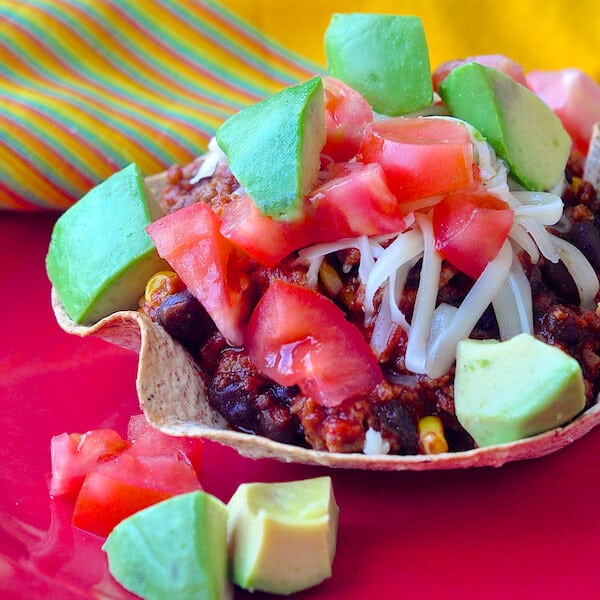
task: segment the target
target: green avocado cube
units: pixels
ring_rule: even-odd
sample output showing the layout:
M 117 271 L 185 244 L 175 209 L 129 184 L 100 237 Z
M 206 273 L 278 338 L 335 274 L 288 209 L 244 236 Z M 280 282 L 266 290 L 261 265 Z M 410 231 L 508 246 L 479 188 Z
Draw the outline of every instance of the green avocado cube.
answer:
M 503 342 L 492 340 L 463 340 L 457 345 L 456 368 L 454 390 L 456 415 L 460 423 L 480 447 L 514 441 L 546 431 L 567 423 L 583 410 L 585 403 L 585 393 L 582 371 L 578 362 L 559 348 L 545 343 L 528 334 L 521 334 Z
M 172 497 L 132 515 L 117 525 L 105 541 L 102 549 L 107 553 L 110 573 L 122 586 L 146 600 L 170 600 L 180 598 L 200 598 L 208 600 L 224 600 L 232 597 L 232 587 L 228 578 L 227 529 L 227 507 L 219 500 L 201 490 Z
M 428 49 L 421 18 L 414 16 L 379 14 L 351 13 L 333 15 L 325 34 L 325 50 L 329 74 L 341 80 L 362 94 L 376 112 L 392 116 L 403 115 L 429 106 L 433 101 L 433 90 Z
M 338 510 L 329 476 L 279 483 L 260 483 L 242 484 L 232 497 L 228 505 L 228 539 L 233 581 L 242 588 L 252 591 L 258 590 L 276 594 L 290 594 L 313 586 L 331 576 L 335 552 L 338 521 Z
M 507 75 L 495 69 L 471 62 L 454 69 L 440 84 L 439 93 L 451 114 L 471 124 L 483 135 L 499 156 L 507 162 L 512 177 L 527 189 L 538 191 L 551 189 L 562 180 L 572 143 L 560 120 L 546 103 L 528 89 Z
M 279 219 L 292 220 L 301 215 L 303 198 L 316 181 L 320 165 L 320 153 L 326 140 L 324 95 L 321 77 L 316 77 L 301 84 L 288 87 L 259 103 L 243 109 L 226 120 L 216 132 L 217 143 L 227 157 L 230 170 L 263 214 Z
M 91 324 L 115 311 L 136 308 L 147 281 L 153 273 L 168 268 L 167 263 L 160 258 L 152 241 L 144 228 L 161 215 L 160 208 L 145 188 L 143 177 L 136 165 L 132 163 L 95 187 L 65 212 L 57 221 L 53 230 L 46 260 L 47 273 L 69 317 L 78 324 Z

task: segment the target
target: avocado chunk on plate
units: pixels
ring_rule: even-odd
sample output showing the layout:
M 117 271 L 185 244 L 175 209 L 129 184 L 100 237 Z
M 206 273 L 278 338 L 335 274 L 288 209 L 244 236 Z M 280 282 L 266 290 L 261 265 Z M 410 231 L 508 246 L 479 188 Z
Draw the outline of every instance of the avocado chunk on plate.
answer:
M 215 497 L 202 491 L 195 491 L 170 498 L 136 513 L 119 523 L 110 534 L 102 548 L 107 553 L 110 572 L 121 585 L 146 600 L 171 600 L 177 598 L 202 598 L 208 600 L 225 600 L 232 597 L 232 587 L 228 578 L 227 529 L 227 507 Z
M 310 479 L 279 483 L 258 483 L 242 484 L 229 501 L 228 536 L 229 552 L 231 557 L 233 581 L 241 587 L 252 591 L 257 590 L 278 594 L 290 594 L 314 586 L 331 576 L 333 559 L 335 554 L 338 519 L 338 511 L 329 476 Z

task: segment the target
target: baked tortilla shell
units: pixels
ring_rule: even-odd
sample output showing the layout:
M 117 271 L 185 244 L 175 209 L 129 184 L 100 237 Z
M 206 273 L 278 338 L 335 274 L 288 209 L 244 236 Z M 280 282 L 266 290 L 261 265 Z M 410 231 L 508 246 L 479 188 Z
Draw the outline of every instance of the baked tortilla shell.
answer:
M 539 457 L 555 452 L 583 436 L 600 422 L 600 405 L 596 403 L 569 424 L 535 436 L 509 443 L 461 452 L 410 456 L 331 453 L 276 442 L 266 438 L 229 429 L 223 417 L 210 406 L 199 368 L 190 354 L 160 326 L 141 313 L 134 311 L 122 311 L 112 314 L 90 327 L 76 324 L 68 317 L 53 288 L 52 293 L 52 306 L 59 325 L 67 333 L 85 337 L 98 337 L 139 354 L 136 382 L 136 387 L 140 406 L 150 424 L 166 433 L 178 436 L 201 437 L 236 449 L 241 455 L 252 458 L 271 458 L 286 462 L 342 468 L 393 471 L 411 470 L 415 471 L 493 466 L 498 467 L 508 462 Z

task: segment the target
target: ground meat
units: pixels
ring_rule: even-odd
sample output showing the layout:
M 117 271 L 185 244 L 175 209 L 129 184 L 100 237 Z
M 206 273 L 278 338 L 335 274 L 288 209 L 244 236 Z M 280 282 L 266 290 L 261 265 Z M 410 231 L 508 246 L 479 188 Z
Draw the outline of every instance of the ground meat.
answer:
M 167 170 L 168 184 L 161 198 L 161 206 L 166 214 L 197 202 L 206 202 L 215 208 L 217 213 L 222 203 L 228 201 L 230 194 L 240 186 L 232 173 L 226 165 L 219 165 L 212 177 L 203 179 L 193 185 L 188 182 L 194 177 L 203 159 L 199 159 L 184 167 L 176 165 Z
M 572 153 L 569 157 L 566 167 L 565 172 L 566 179 L 569 184 L 572 184 L 574 178 L 582 178 L 584 170 L 584 161 L 581 155 L 576 153 Z
M 554 304 L 539 318 L 535 331 L 539 337 L 546 342 L 559 347 L 577 359 L 581 365 L 586 385 L 586 400 L 589 406 L 600 391 L 600 383 L 598 379 L 600 372 L 600 316 L 594 311 L 577 309 L 558 304 Z
M 333 452 L 361 452 L 364 446 L 367 418 L 371 413 L 371 408 L 366 398 L 354 401 L 349 400 L 336 407 L 326 407 L 319 404 L 309 397 L 298 395 L 291 401 L 291 412 L 298 419 L 302 426 L 306 440 L 311 447 L 315 449 Z

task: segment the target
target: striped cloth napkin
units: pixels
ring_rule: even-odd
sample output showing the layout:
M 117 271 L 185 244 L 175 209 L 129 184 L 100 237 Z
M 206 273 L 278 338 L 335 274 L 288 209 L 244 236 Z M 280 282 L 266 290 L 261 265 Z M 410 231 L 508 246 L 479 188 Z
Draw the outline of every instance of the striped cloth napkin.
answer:
M 309 0 L 298 2 L 261 0 L 0 0 L 0 208 L 26 210 L 65 209 L 94 185 L 130 162 L 136 162 L 145 174 L 151 174 L 199 155 L 220 123 L 239 108 L 324 70 L 323 34 L 333 12 L 384 12 L 421 15 L 428 41 L 432 70 L 441 62 L 476 54 L 505 53 L 528 69 L 557 69 L 576 65 L 600 81 L 600 44 L 597 0 L 547 0 L 542 4 L 512 0 Z
M 0 206 L 16 209 L 66 208 L 91 187 L 131 161 L 137 163 L 146 175 L 158 172 L 177 162 L 188 161 L 203 151 L 213 132 L 225 118 L 243 106 L 253 103 L 282 87 L 313 76 L 319 68 L 270 41 L 223 6 L 210 2 L 179 2 L 163 0 L 34 0 L 4 0 L 0 1 Z

